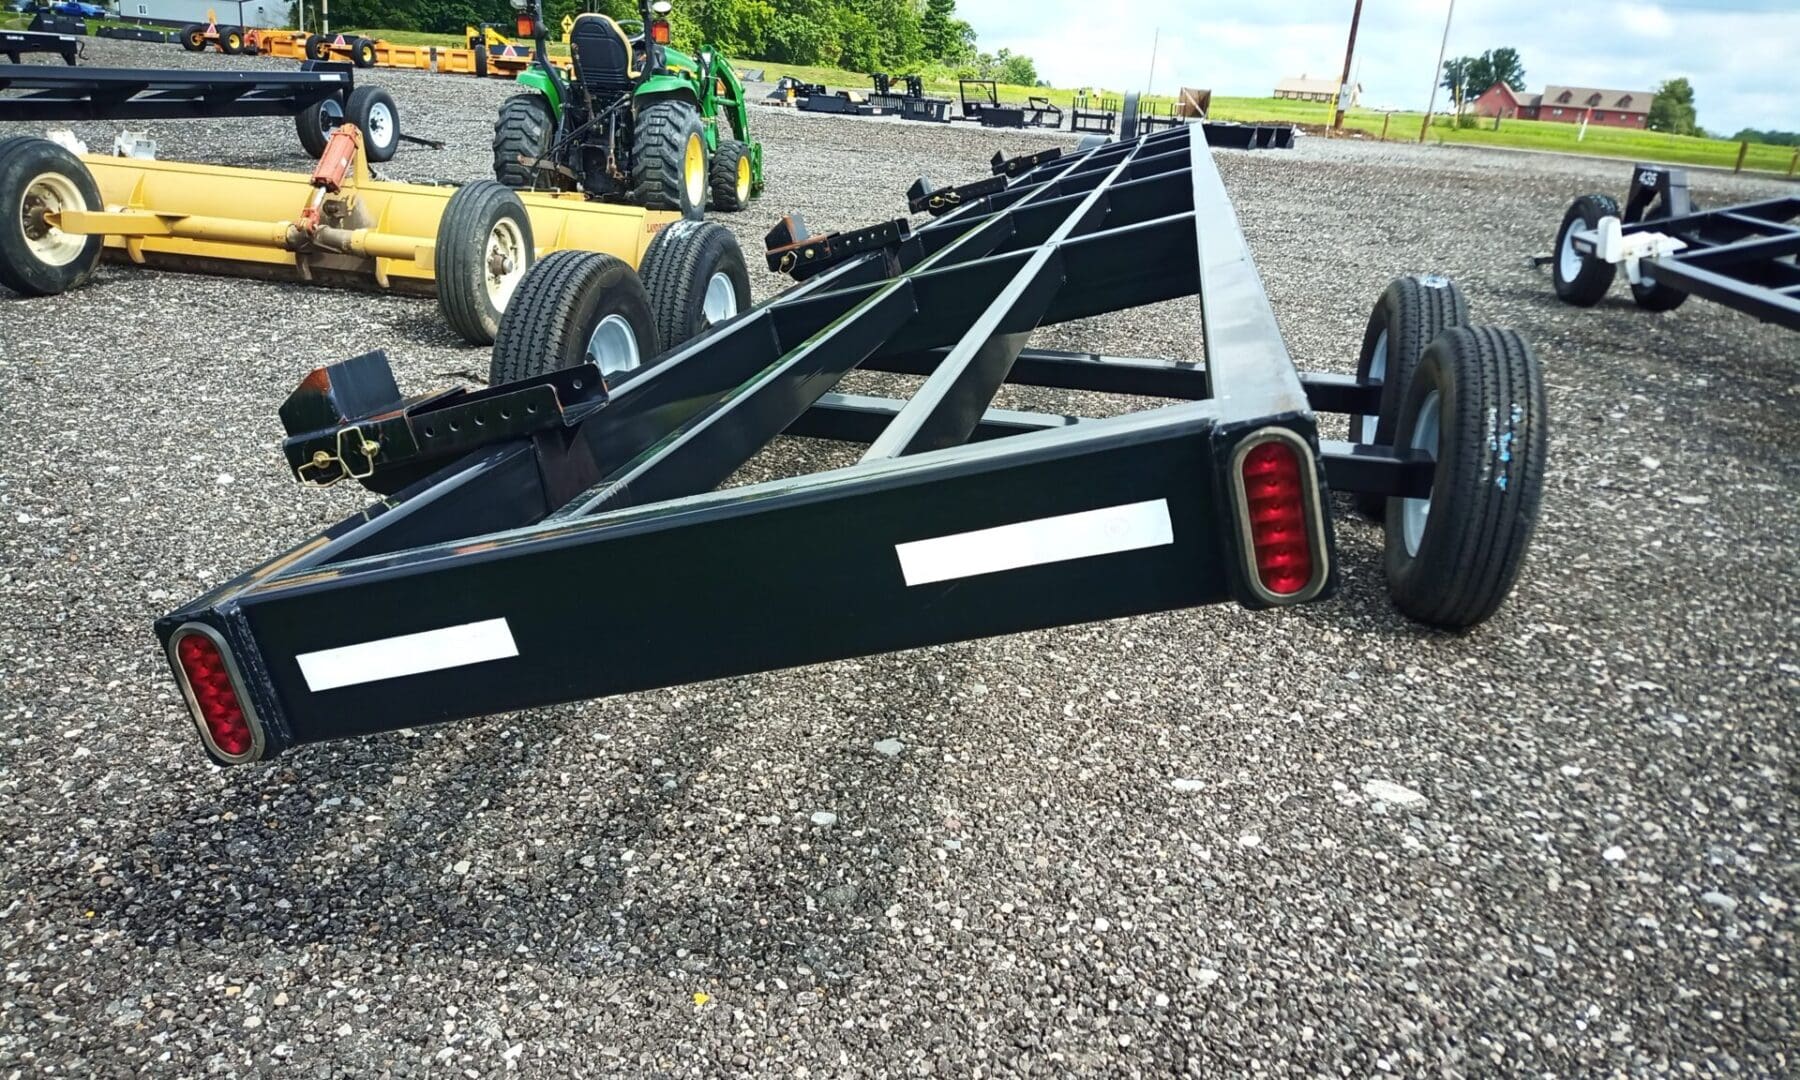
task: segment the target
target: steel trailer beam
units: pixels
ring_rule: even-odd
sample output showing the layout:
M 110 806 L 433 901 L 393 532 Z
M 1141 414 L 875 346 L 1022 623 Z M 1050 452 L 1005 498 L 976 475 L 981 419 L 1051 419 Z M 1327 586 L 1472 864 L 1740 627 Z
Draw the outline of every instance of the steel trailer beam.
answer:
M 92 68 L 59 69 L 39 65 L 0 68 L 0 121 L 28 122 L 294 115 L 329 97 L 345 103 L 353 87 L 352 64 L 308 61 L 300 71 L 242 71 L 195 73 L 181 70 Z
M 1046 162 L 882 249 L 851 256 L 593 396 L 566 401 L 554 424 L 500 435 L 456 457 L 393 463 L 412 482 L 356 515 L 157 621 L 166 651 L 194 632 L 221 643 L 260 733 L 254 758 L 320 740 L 931 644 L 1230 600 L 1258 609 L 1328 597 L 1338 580 L 1324 486 L 1328 477 L 1372 492 L 1419 495 L 1430 486 L 1428 457 L 1318 442 L 1311 398 L 1366 408 L 1371 387 L 1294 370 L 1202 133 L 1190 125 Z M 1105 358 L 1022 349 L 1033 327 L 1198 293 L 1200 363 Z M 1257 580 L 1241 462 L 1266 442 L 1294 455 L 1311 563 L 1301 587 L 1278 595 Z M 1179 390 L 1173 403 L 1103 419 L 1048 417 L 989 406 L 1003 383 Z M 714 488 L 781 433 L 856 440 L 871 448 L 856 466 L 718 491 Z M 837 381 L 856 366 L 922 371 L 926 386 L 908 402 L 838 394 Z M 407 402 L 394 400 L 347 424 L 410 422 Z M 500 410 L 516 393 L 499 386 L 478 400 Z

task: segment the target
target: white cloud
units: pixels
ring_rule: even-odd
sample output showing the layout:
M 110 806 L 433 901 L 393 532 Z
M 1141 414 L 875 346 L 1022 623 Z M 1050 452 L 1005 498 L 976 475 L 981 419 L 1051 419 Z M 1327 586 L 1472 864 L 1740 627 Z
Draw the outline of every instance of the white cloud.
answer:
M 1686 75 L 1695 87 L 1701 124 L 1727 134 L 1745 126 L 1800 130 L 1800 82 L 1792 59 L 1800 54 L 1800 3 L 1795 0 L 1662 0 L 1658 3 L 1584 3 L 1579 0 L 1458 0 L 1448 48 L 1452 57 L 1507 45 L 1521 50 L 1533 91 L 1548 83 L 1651 89 L 1663 79 Z M 974 25 L 984 51 L 1007 47 L 1035 58 L 1042 76 L 1057 85 L 1156 90 L 1167 94 L 1183 84 L 1246 97 L 1267 95 L 1280 77 L 1292 75 L 1335 77 L 1340 74 L 1352 0 L 1035 0 L 959 0 L 959 14 Z M 1366 0 L 1354 61 L 1367 104 L 1421 110 L 1430 91 L 1448 0 Z M 1149 78 L 1152 35 L 1160 27 L 1154 81 Z

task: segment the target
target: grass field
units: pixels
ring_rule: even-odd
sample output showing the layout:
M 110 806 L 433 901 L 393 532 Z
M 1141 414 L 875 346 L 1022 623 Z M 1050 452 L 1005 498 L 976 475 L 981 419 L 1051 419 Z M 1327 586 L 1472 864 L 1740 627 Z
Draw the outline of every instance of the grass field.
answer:
M 1731 168 L 1737 163 L 1738 142 L 1591 126 L 1579 141 L 1575 124 L 1505 119 L 1496 131 L 1489 120 L 1475 128 L 1459 128 L 1447 117 L 1437 117 L 1427 136 L 1430 141 L 1624 158 L 1678 164 Z M 1280 121 L 1319 126 L 1330 123 L 1328 105 L 1270 98 L 1214 96 L 1212 114 L 1215 119 L 1239 121 Z M 1398 141 L 1417 141 L 1423 114 L 1355 109 L 1346 115 L 1346 129 Z M 761 68 L 769 82 L 786 75 L 836 88 L 867 88 L 870 82 L 868 75 L 835 68 L 740 59 L 740 67 Z M 1795 148 L 1751 143 L 1743 164 L 1744 169 L 1788 175 L 1795 173 Z M 465 44 L 459 35 L 367 28 L 353 32 L 399 44 L 459 47 Z M 1002 85 L 997 89 L 1002 100 L 1019 101 L 1038 94 L 1067 109 L 1079 91 L 1071 88 L 1047 88 Z M 926 79 L 927 92 L 956 98 L 959 86 L 954 78 L 938 77 Z M 1170 97 L 1150 94 L 1143 99 L 1147 106 L 1161 110 L 1173 103 Z M 24 16 L 0 17 L 0 27 L 22 28 L 29 20 Z M 567 55 L 566 45 L 552 43 L 552 55 Z M 1118 91 L 1102 91 L 1116 97 Z

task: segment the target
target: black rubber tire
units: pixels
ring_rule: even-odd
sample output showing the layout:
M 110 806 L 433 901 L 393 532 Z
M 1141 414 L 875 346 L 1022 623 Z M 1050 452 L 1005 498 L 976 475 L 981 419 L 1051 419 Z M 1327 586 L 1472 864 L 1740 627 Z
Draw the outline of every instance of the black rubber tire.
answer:
M 365 154 L 369 162 L 382 163 L 391 160 L 399 147 L 401 130 L 399 112 L 391 95 L 381 87 L 363 86 L 352 90 L 345 108 L 346 119 L 362 131 Z
M 1124 95 L 1122 103 L 1118 130 L 1120 141 L 1137 138 L 1139 127 L 1139 93 L 1129 92 Z
M 189 24 L 182 27 L 178 34 L 178 40 L 184 51 L 193 52 L 201 52 L 206 48 L 205 28 L 198 24 Z
M 1575 227 L 1592 229 L 1606 216 L 1619 217 L 1619 207 L 1611 197 L 1601 194 L 1591 194 L 1578 197 L 1569 208 L 1558 231 L 1551 261 L 1554 286 L 1557 295 L 1564 302 L 1588 308 L 1599 303 L 1611 286 L 1617 271 L 1615 265 L 1593 257 L 1582 257 L 1579 272 L 1572 278 L 1564 278 L 1561 256 L 1566 235 Z
M 97 184 L 81 160 L 59 145 L 43 139 L 24 137 L 0 141 L 0 206 L 15 208 L 0 216 L 0 284 L 24 297 L 57 295 L 88 280 L 99 260 L 104 240 L 99 234 L 88 236 L 79 252 L 61 264 L 48 263 L 30 248 L 22 212 L 29 187 L 49 173 L 65 179 L 80 197 L 82 209 L 99 211 L 104 207 Z
M 311 34 L 305 39 L 303 51 L 306 58 L 315 61 L 320 61 L 328 59 L 330 55 L 330 45 L 328 40 L 319 34 Z
M 1688 294 L 1680 290 L 1645 279 L 1629 285 L 1635 303 L 1642 309 L 1654 312 L 1663 312 L 1677 309 L 1687 298 Z M 1689 213 L 1698 213 L 1701 209 L 1699 203 L 1690 196 Z
M 1366 383 L 1377 375 L 1373 371 L 1379 357 L 1383 369 L 1379 413 L 1373 419 L 1363 414 L 1350 414 L 1350 439 L 1353 443 L 1392 446 L 1399 405 L 1411 376 L 1425 350 L 1444 328 L 1469 323 L 1467 300 L 1451 279 L 1440 275 L 1411 275 L 1393 280 L 1377 299 L 1367 323 L 1357 367 L 1357 381 Z M 1358 493 L 1351 498 L 1356 508 L 1367 516 L 1377 518 L 1385 514 L 1385 497 Z
M 474 70 L 477 77 L 484 78 L 489 74 L 488 53 L 485 42 L 480 42 L 472 46 L 474 61 Z
M 375 44 L 372 40 L 358 37 L 350 42 L 352 63 L 357 68 L 372 68 L 376 62 L 376 55 Z
M 333 129 L 344 117 L 344 109 L 336 98 L 326 98 L 295 115 L 296 130 L 300 141 L 307 154 L 316 159 L 323 154 Z
M 750 282 L 743 254 L 734 234 L 716 222 L 684 220 L 669 224 L 652 239 L 639 266 L 639 275 L 650 298 L 657 323 L 659 340 L 664 350 L 672 349 L 712 326 L 704 310 L 707 292 L 714 275 L 724 274 L 730 282 L 736 315 L 751 307 Z
M 1106 136 L 1098 133 L 1089 133 L 1081 136 L 1077 143 L 1076 148 L 1077 153 L 1085 152 L 1106 144 L 1108 140 Z
M 751 196 L 752 185 L 750 149 L 747 145 L 736 140 L 722 139 L 710 162 L 709 169 L 712 208 L 728 212 L 746 210 Z M 740 184 L 740 167 L 745 170 Z
M 706 160 L 703 126 L 694 105 L 680 99 L 661 99 L 643 106 L 636 113 L 631 171 L 633 200 L 649 209 L 677 211 L 689 218 L 699 219 L 704 216 L 706 184 L 700 183 L 697 199 L 685 181 L 686 152 L 693 139 L 700 139 L 702 179 L 706 176 Z
M 608 254 L 562 249 L 538 261 L 519 284 L 502 318 L 490 360 L 490 385 L 499 385 L 587 363 L 586 347 L 596 327 L 609 315 L 619 315 L 631 328 L 639 353 L 640 369 L 661 351 L 652 307 L 640 279 L 627 263 Z
M 503 313 L 504 299 L 499 305 L 488 295 L 487 243 L 503 222 L 510 222 L 522 241 L 524 266 L 528 269 L 535 260 L 534 240 L 527 211 L 516 193 L 498 182 L 484 179 L 460 187 L 448 200 L 437 231 L 434 258 L 434 273 L 440 309 L 449 325 L 470 344 L 489 345 L 495 341 Z
M 494 176 L 497 181 L 510 188 L 521 190 L 532 190 L 540 174 L 521 164 L 520 157 L 540 159 L 550 151 L 554 137 L 555 123 L 548 101 L 539 93 L 513 95 L 503 103 L 496 118 L 492 143 Z
M 221 27 L 218 31 L 218 39 L 220 51 L 227 55 L 241 55 L 244 51 L 244 41 L 242 29 L 237 27 Z
M 1439 431 L 1433 489 L 1416 553 L 1409 551 L 1405 533 L 1406 499 L 1388 501 L 1384 562 L 1389 593 L 1397 607 L 1412 620 L 1444 629 L 1465 629 L 1488 619 L 1511 591 L 1524 560 L 1540 504 L 1547 447 L 1547 416 L 1541 367 L 1529 345 L 1511 330 L 1464 326 L 1445 330 L 1424 354 L 1406 392 L 1397 421 L 1402 443 L 1411 447 L 1414 426 L 1430 394 L 1437 393 Z

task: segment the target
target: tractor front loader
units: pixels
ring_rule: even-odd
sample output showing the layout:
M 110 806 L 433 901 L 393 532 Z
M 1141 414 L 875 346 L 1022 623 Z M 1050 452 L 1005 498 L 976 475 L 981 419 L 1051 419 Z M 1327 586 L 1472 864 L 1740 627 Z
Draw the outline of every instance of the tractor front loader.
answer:
M 493 141 L 495 179 L 514 189 L 578 191 L 593 199 L 629 203 L 699 219 L 708 205 L 724 211 L 742 210 L 763 189 L 762 147 L 750 137 L 744 90 L 726 56 L 709 44 L 692 56 L 670 46 L 669 0 L 642 0 L 642 20 L 618 21 L 595 12 L 578 15 L 570 26 L 571 76 L 548 61 L 548 40 L 540 0 L 515 0 L 521 37 L 529 32 L 535 43 L 533 65 L 517 78 L 528 92 L 511 97 L 500 109 Z M 729 137 L 720 130 L 721 111 L 729 127 Z

